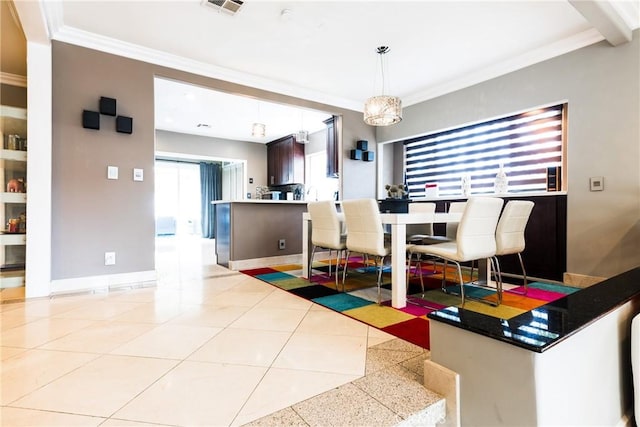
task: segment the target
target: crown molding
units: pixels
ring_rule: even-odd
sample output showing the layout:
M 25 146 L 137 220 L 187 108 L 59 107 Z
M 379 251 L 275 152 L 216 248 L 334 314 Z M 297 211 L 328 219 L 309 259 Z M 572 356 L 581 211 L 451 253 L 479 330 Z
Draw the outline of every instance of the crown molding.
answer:
M 603 36 L 595 29 L 590 29 L 541 48 L 533 50 L 513 58 L 497 63 L 443 84 L 431 87 L 403 98 L 403 106 L 409 106 L 422 102 L 504 75 L 535 64 L 570 52 L 604 40 Z
M 124 57 L 196 74 L 267 91 L 352 110 L 361 111 L 363 107 L 360 102 L 333 96 L 311 90 L 266 79 L 252 74 L 239 72 L 193 60 L 153 49 L 148 48 L 66 26 L 60 26 L 53 34 L 52 39 Z
M 27 87 L 27 77 L 25 76 L 8 73 L 4 72 L 0 72 L 0 83 L 13 86 L 22 87 Z

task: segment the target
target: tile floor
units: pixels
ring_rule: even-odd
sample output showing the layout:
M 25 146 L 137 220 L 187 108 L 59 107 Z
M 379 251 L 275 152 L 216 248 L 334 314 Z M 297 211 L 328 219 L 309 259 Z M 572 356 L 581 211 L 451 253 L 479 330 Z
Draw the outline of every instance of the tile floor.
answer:
M 284 425 L 394 425 L 415 419 L 425 407 L 444 405 L 440 397 L 422 387 L 422 365 L 429 352 L 250 277 L 218 267 L 209 260 L 210 246 L 195 249 L 166 240 L 157 245 L 158 285 L 153 287 L 124 289 L 1 304 L 0 420 L 2 426 L 171 426 Z

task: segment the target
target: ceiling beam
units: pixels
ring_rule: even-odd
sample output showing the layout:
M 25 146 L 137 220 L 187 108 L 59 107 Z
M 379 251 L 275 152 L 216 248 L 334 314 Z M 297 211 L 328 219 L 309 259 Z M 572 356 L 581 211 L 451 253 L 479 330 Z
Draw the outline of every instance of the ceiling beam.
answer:
M 618 11 L 611 3 L 611 1 L 583 0 L 569 0 L 569 3 L 585 17 L 594 28 L 596 28 L 609 43 L 615 46 L 632 41 L 632 30 Z

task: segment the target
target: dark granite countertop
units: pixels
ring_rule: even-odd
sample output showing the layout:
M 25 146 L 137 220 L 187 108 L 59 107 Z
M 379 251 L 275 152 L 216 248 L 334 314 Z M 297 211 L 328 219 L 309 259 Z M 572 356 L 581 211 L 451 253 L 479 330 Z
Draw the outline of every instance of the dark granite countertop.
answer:
M 427 314 L 429 319 L 445 323 L 536 352 L 543 352 L 566 339 L 577 332 L 640 294 L 640 267 L 631 270 L 529 311 L 507 320 L 494 317 L 456 307 L 450 307 Z

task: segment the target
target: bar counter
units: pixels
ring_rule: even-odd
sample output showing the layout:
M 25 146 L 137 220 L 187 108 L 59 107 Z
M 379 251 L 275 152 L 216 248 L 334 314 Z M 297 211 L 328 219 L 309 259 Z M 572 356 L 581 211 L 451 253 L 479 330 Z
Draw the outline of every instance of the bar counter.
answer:
M 460 375 L 460 415 L 463 425 L 521 426 L 554 425 L 623 425 L 629 419 L 633 400 L 630 348 L 631 319 L 640 311 L 640 266 L 626 272 L 509 319 L 500 319 L 461 308 L 451 307 L 430 313 L 431 360 Z

